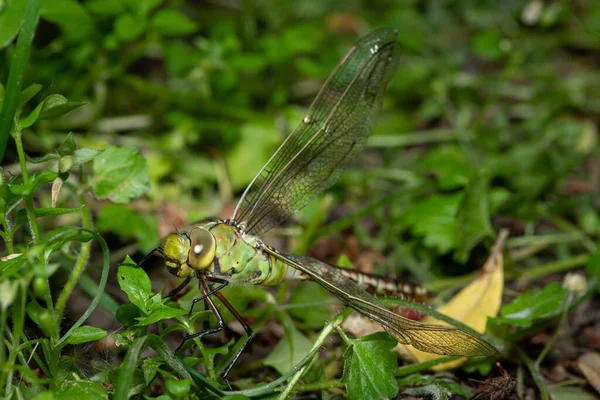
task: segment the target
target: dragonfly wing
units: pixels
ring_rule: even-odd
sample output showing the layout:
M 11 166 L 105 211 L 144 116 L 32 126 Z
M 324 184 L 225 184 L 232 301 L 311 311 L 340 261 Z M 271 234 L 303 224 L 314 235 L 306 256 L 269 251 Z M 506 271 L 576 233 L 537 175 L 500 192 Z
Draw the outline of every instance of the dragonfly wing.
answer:
M 497 350 L 481 338 L 469 332 L 451 326 L 426 324 L 403 317 L 391 311 L 375 298 L 362 289 L 332 266 L 308 257 L 289 255 L 284 255 L 270 249 L 268 251 L 289 265 L 305 274 L 342 300 L 346 304 L 365 316 L 379 324 L 399 342 L 405 344 L 409 344 L 416 348 L 425 352 L 446 355 L 469 356 L 484 356 L 498 354 Z
M 364 148 L 368 136 L 374 128 L 378 112 L 381 107 L 384 89 L 398 67 L 399 57 L 396 41 L 396 31 L 392 29 L 379 29 L 359 40 L 345 56 L 328 79 L 312 104 L 305 118 L 289 136 L 248 186 L 238 204 L 233 216 L 235 220 L 245 223 L 247 232 L 258 235 L 281 223 L 298 210 L 302 208 L 337 180 L 349 162 L 355 158 Z

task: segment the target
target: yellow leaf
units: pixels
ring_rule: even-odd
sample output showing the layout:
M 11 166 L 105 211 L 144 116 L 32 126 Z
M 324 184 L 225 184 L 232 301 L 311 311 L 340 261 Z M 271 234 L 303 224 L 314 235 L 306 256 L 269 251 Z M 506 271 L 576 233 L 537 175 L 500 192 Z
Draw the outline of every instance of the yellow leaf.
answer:
M 501 304 L 503 288 L 503 266 L 502 247 L 508 232 L 502 230 L 493 248 L 490 256 L 483 267 L 481 274 L 472 282 L 455 295 L 448 303 L 440 307 L 437 311 L 463 323 L 469 326 L 480 333 L 484 332 L 488 316 L 496 316 Z M 443 356 L 422 352 L 409 345 L 405 346 L 418 362 L 422 362 L 438 358 Z M 465 362 L 467 358 L 462 358 L 447 363 L 441 364 L 432 369 L 436 370 L 442 370 L 456 368 Z M 430 324 L 448 324 L 428 316 L 420 322 Z

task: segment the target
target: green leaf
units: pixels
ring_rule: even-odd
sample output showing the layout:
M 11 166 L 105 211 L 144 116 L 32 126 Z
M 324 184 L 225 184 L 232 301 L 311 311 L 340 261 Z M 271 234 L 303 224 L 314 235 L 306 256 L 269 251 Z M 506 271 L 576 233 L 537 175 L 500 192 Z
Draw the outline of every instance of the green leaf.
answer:
M 165 320 L 171 319 L 185 315 L 189 312 L 179 308 L 175 308 L 164 306 L 163 307 L 152 310 L 149 315 L 138 319 L 135 326 L 147 326 L 160 321 Z
M 60 389 L 55 392 L 56 399 L 67 400 L 81 400 L 82 398 L 87 399 L 104 399 L 108 398 L 109 393 L 102 383 L 89 380 L 85 380 L 69 380 L 61 382 Z
M 445 189 L 453 189 L 464 186 L 469 182 L 469 177 L 472 172 L 472 168 L 470 167 L 463 150 L 459 146 L 451 145 L 447 145 L 432 149 L 425 156 L 420 162 L 421 166 L 428 171 L 433 171 L 437 178 L 440 188 Z
M 57 150 L 58 154 L 62 157 L 66 156 L 67 155 L 74 155 L 75 149 L 76 151 L 77 146 L 72 134 L 70 133 L 69 133 L 62 144 L 61 144 Z
M 51 182 L 58 177 L 57 172 L 47 170 L 40 173 L 35 173 L 31 178 L 31 180 L 28 185 L 7 184 L 7 186 L 12 194 L 19 195 L 28 196 L 34 193 L 36 189 L 40 186 Z
M 600 246 L 590 256 L 586 265 L 586 270 L 590 276 L 596 278 L 596 291 L 600 293 Z
M 314 329 L 318 329 L 324 326 L 327 321 L 330 317 L 330 312 L 328 306 L 329 293 L 323 287 L 313 282 L 308 282 L 297 286 L 292 293 L 289 302 L 291 306 L 288 312 L 294 317 L 304 322 L 307 327 Z
M 87 0 L 84 4 L 87 9 L 92 13 L 99 15 L 106 16 L 116 16 L 124 12 L 125 12 L 125 3 L 121 0 Z
M 292 325 L 290 330 L 286 334 L 277 344 L 269 355 L 264 359 L 264 365 L 273 367 L 276 370 L 283 375 L 301 361 L 308 353 L 312 347 L 312 342 L 308 339 Z
M 94 26 L 93 22 L 89 14 L 85 8 L 75 0 L 41 0 L 40 5 L 40 17 L 57 25 L 58 25 L 66 36 L 71 40 L 79 40 L 84 39 L 93 32 Z
M 124 0 L 129 10 L 133 11 L 136 14 L 142 16 L 146 16 L 157 7 L 162 4 L 164 0 Z
M 423 236 L 425 246 L 436 249 L 442 254 L 448 253 L 456 246 L 457 238 L 457 228 L 455 216 L 462 197 L 462 193 L 448 195 L 434 195 L 412 207 L 405 213 L 405 221 L 411 228 L 416 236 Z
M 136 16 L 129 14 L 122 14 L 117 17 L 115 24 L 114 30 L 116 35 L 121 39 L 128 42 L 133 40 L 139 37 L 145 30 L 147 24 L 146 19 L 140 16 Z
M 137 306 L 132 303 L 126 303 L 121 305 L 117 308 L 116 315 L 117 320 L 126 326 L 132 325 L 136 323 L 141 314 L 140 310 Z
M 141 311 L 145 312 L 148 299 L 153 296 L 151 283 L 150 279 L 144 270 L 137 266 L 123 264 L 118 267 L 118 280 L 120 288 L 128 295 L 130 302 L 136 305 Z M 123 263 L 130 263 L 131 261 L 128 257 Z
M 168 392 L 176 398 L 181 398 L 188 394 L 191 388 L 191 381 L 186 378 L 180 379 L 168 378 L 165 383 L 165 387 Z
M 66 341 L 67 344 L 78 344 L 85 343 L 102 339 L 108 336 L 106 330 L 91 326 L 82 326 L 73 330 L 70 335 Z
M 38 84 L 31 84 L 31 85 L 22 91 L 20 96 L 18 108 L 21 108 L 28 102 L 42 89 L 42 85 Z
M 70 102 L 63 96 L 59 94 L 53 94 L 48 96 L 41 102 L 36 107 L 26 118 L 20 120 L 20 124 L 21 128 L 26 128 L 31 126 L 38 120 L 51 119 L 55 119 L 65 114 L 74 109 L 86 104 L 85 102 Z
M 521 295 L 509 304 L 502 307 L 501 311 L 502 317 L 490 318 L 487 320 L 498 325 L 504 324 L 509 325 L 525 327 L 531 326 L 534 320 L 550 317 L 559 313 L 568 295 L 568 291 L 556 282 L 548 285 L 542 290 L 531 293 Z
M 280 133 L 272 126 L 272 122 L 265 122 L 259 125 L 257 122 L 245 124 L 240 131 L 241 136 L 236 146 L 231 149 L 226 155 L 226 161 L 232 185 L 234 189 L 242 189 L 249 184 L 261 167 L 266 163 L 280 143 L 282 138 Z M 255 140 L 260 136 L 260 141 Z M 252 147 L 252 151 L 247 150 Z
M 145 253 L 150 252 L 160 240 L 156 219 L 153 215 L 141 214 L 132 210 L 125 205 L 115 204 L 105 206 L 100 211 L 97 222 L 97 229 L 101 231 L 107 231 L 112 232 L 124 238 L 135 238 L 137 246 Z
M 500 45 L 501 39 L 502 39 L 499 31 L 494 30 L 480 33 L 473 39 L 471 45 L 473 53 L 480 58 L 493 61 L 498 59 L 504 55 Z
M 483 239 L 492 235 L 493 231 L 490 223 L 490 219 L 487 192 L 487 180 L 482 172 L 478 172 L 471 180 L 459 205 L 457 213 L 457 246 L 453 257 L 459 262 L 463 263 L 467 261 L 469 257 L 469 252 Z
M 27 1 L 25 0 L 5 0 L 4 8 L 0 8 L 0 50 L 4 48 L 10 44 L 16 36 L 20 28 L 22 19 L 23 19 L 25 8 Z
M 189 18 L 179 11 L 174 9 L 165 9 L 157 12 L 154 16 L 152 22 L 153 27 L 162 34 L 170 36 L 187 35 L 196 31 L 197 27 L 194 21 L 190 20 Z
M 356 340 L 352 340 L 344 355 L 344 368 L 342 381 L 346 386 L 349 398 L 358 400 L 392 398 L 398 393 L 398 385 L 393 374 L 397 367 L 397 358 L 393 350 L 397 343 L 394 339 L 382 331 Z
M 145 359 L 142 363 L 142 370 L 144 378 L 146 385 L 149 385 L 156 375 L 161 365 L 164 364 L 164 360 L 160 357 L 156 356 L 154 357 L 150 357 Z
M 149 187 L 148 165 L 145 159 L 137 153 L 137 149 L 130 147 L 109 147 L 95 158 L 93 164 L 94 174 L 91 179 L 95 195 L 112 201 L 118 203 L 124 203 L 142 195 L 148 191 Z
M 82 148 L 80 149 L 76 149 L 73 156 L 73 160 L 74 166 L 78 166 L 90 161 L 103 152 L 103 150 L 100 150 L 88 148 Z
M 553 400 L 596 400 L 599 398 L 597 396 L 587 391 L 580 387 L 566 386 L 549 386 L 548 390 Z

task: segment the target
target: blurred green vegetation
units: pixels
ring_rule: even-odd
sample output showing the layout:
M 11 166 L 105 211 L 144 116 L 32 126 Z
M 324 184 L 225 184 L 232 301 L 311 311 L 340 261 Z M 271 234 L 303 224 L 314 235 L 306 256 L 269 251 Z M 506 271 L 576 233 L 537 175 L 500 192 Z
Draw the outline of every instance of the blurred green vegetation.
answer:
M 209 2 L 174 0 L 41 0 L 39 22 L 20 89 L 31 88 L 31 97 L 23 104 L 22 137 L 24 151 L 30 158 L 59 154 L 43 160 L 59 163 L 76 154 L 66 135 L 71 132 L 81 150 L 105 149 L 101 156 L 91 155 L 39 182 L 48 184 L 61 173 L 71 172 L 66 184 L 83 197 L 94 218 L 81 226 L 99 229 L 108 239 L 113 253 L 131 242 L 141 254 L 153 249 L 171 228 L 212 215 L 230 217 L 237 197 L 304 114 L 329 73 L 356 39 L 380 26 L 396 27 L 403 56 L 401 68 L 389 85 L 381 117 L 365 153 L 332 190 L 299 213 L 296 229 L 275 231 L 290 251 L 309 252 L 333 263 L 345 252 L 354 264 L 374 272 L 411 277 L 446 294 L 462 281 L 449 278 L 479 269 L 499 228 L 509 228 L 507 278 L 520 282 L 515 294 L 539 290 L 545 283 L 561 279 L 555 273 L 588 265 L 589 277 L 600 277 L 600 261 L 595 251 L 600 233 L 598 135 L 600 108 L 600 2 L 589 0 L 559 1 L 524 0 L 496 1 L 277 1 L 220 0 Z M 0 0 L 0 98 L 8 80 L 11 63 L 18 51 L 15 40 L 26 6 L 26 0 Z M 14 141 L 10 139 L 2 165 L 7 183 L 19 181 L 19 153 Z M 77 223 L 77 214 L 40 219 L 43 232 Z M 44 101 L 56 93 L 64 96 L 59 115 L 42 114 Z M 16 231 L 14 253 L 30 251 L 32 231 Z M 46 187 L 35 195 L 35 205 L 50 209 L 54 192 Z M 66 210 L 83 204 L 63 191 L 56 204 Z M 308 321 L 291 312 L 306 330 L 323 325 L 323 312 Z M 119 186 L 131 171 L 137 173 L 124 194 Z M 165 377 L 173 399 L 178 388 Z M 31 171 L 41 171 L 44 164 L 29 163 Z M 290 337 L 300 333 L 291 325 L 285 327 Z

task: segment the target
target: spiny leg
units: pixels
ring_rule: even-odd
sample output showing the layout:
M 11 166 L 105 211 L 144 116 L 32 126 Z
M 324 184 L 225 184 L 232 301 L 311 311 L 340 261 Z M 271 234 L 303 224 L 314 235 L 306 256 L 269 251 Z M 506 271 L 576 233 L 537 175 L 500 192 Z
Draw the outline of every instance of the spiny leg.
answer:
M 174 296 L 177 294 L 190 283 L 192 277 L 191 275 L 187 277 L 186 277 L 182 283 L 175 288 L 169 291 L 167 295 L 163 298 L 169 298 Z
M 197 302 L 201 301 L 205 301 L 205 310 L 207 309 L 209 296 L 217 293 L 229 284 L 229 281 L 216 278 L 211 278 L 211 282 L 215 282 L 221 285 L 215 288 L 210 284 L 210 290 L 206 293 L 203 292 L 202 296 L 197 298 L 192 301 L 192 305 L 188 314 L 188 319 L 191 315 L 194 307 Z M 206 291 L 206 283 L 205 278 L 200 278 L 199 276 L 201 291 L 203 286 Z
M 164 249 L 161 247 L 156 247 L 156 248 L 152 250 L 137 263 L 138 266 L 141 266 L 147 262 L 150 258 L 154 257 L 156 253 L 157 253 L 162 256 L 164 256 Z
M 186 335 L 183 339 L 179 346 L 175 350 L 176 354 L 188 340 L 197 338 L 201 339 L 206 335 L 212 334 L 224 330 L 224 324 L 223 319 L 221 315 L 213 301 L 210 297 L 211 294 L 215 293 L 215 289 L 209 292 L 206 287 L 204 279 L 199 277 L 199 286 L 202 293 L 202 297 L 194 299 L 192 306 L 188 315 L 188 319 L 190 316 L 194 306 L 197 301 L 205 300 L 205 304 L 207 304 L 215 316 L 218 323 L 218 327 L 201 332 L 193 334 Z M 227 282 L 218 288 L 219 290 L 227 284 Z
M 248 336 L 243 344 L 227 367 L 222 375 L 223 379 L 227 382 L 227 377 L 233 367 L 238 360 L 242 353 L 245 348 L 250 341 L 252 337 L 252 330 L 250 326 L 241 316 L 229 302 L 224 296 L 221 292 L 216 292 L 215 295 L 225 306 L 234 316 L 240 323 Z

